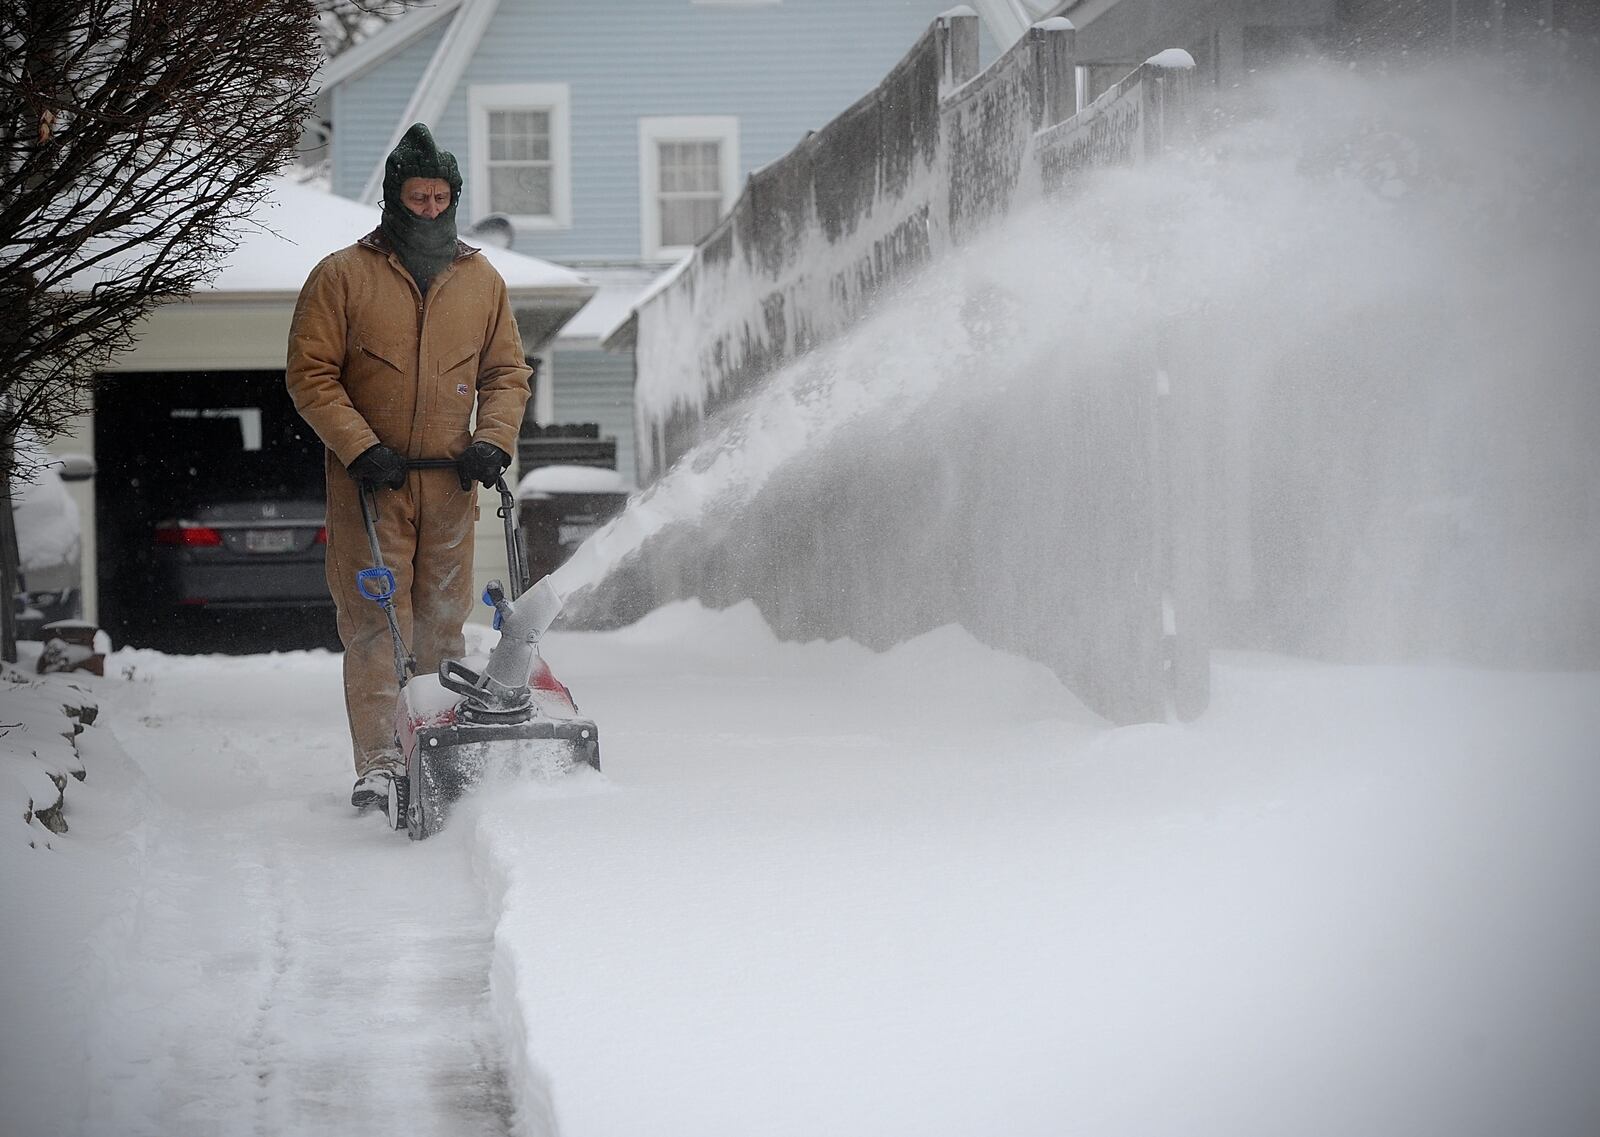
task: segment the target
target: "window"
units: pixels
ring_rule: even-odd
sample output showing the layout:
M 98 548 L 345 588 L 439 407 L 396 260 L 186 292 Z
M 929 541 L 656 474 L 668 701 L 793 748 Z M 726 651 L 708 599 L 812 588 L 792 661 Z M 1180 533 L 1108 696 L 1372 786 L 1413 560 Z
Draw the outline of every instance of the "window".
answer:
M 658 167 L 659 238 L 662 246 L 690 246 L 711 229 L 722 212 L 723 202 L 720 165 L 720 141 L 663 141 L 657 143 Z
M 549 110 L 491 110 L 487 112 L 488 147 L 489 205 L 492 212 L 529 216 L 550 214 L 552 210 L 551 116 Z
M 565 84 L 473 85 L 470 94 L 472 125 L 472 176 L 469 188 L 472 220 L 491 214 L 505 214 L 521 227 L 564 227 L 570 223 L 570 183 L 568 89 Z
M 641 180 L 641 251 L 645 257 L 675 257 L 683 254 L 710 231 L 731 206 L 736 195 L 738 163 L 738 119 L 730 116 L 643 118 L 640 122 Z

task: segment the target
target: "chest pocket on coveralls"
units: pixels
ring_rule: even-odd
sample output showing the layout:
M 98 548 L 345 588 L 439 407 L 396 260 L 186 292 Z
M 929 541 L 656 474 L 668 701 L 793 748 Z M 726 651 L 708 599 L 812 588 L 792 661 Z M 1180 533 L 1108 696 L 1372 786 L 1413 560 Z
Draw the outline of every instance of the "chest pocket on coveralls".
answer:
M 409 372 L 409 352 L 368 339 L 361 339 L 353 349 L 346 371 L 345 386 L 352 403 L 385 442 L 393 444 L 385 427 L 396 427 L 410 422 L 415 397 L 413 385 L 401 381 Z
M 467 431 L 475 401 L 479 354 L 479 345 L 474 344 L 459 358 L 441 370 L 438 406 L 449 427 L 458 432 Z
M 397 360 L 400 353 L 391 348 L 386 348 L 364 340 L 356 345 L 355 352 L 356 357 L 364 357 L 399 372 L 403 369 Z

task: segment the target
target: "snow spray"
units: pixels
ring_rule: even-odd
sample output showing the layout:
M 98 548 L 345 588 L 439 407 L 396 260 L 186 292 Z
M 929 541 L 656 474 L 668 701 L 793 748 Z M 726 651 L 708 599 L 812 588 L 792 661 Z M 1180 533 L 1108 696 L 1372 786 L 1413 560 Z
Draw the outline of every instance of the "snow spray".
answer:
M 1524 89 L 1483 65 L 1380 77 L 1314 67 L 1278 75 L 1213 111 L 1194 147 L 1143 167 L 1098 173 L 1073 197 L 1009 216 L 985 237 L 931 267 L 842 338 L 792 362 L 713 424 L 716 430 L 556 572 L 552 585 L 581 611 L 696 595 L 718 605 L 753 596 L 782 635 L 847 636 L 882 647 L 939 624 L 959 621 L 989 642 L 1058 665 L 1074 635 L 1127 601 L 1126 557 L 1174 519 L 1198 537 L 1179 553 L 1202 584 L 1212 643 L 1364 660 L 1443 655 L 1503 664 L 1600 665 L 1600 394 L 1592 373 L 1600 352 L 1600 175 L 1592 89 Z M 1170 388 L 1182 401 L 1165 454 L 1147 455 L 1140 424 Z M 1166 515 L 1152 510 L 1142 491 L 1156 462 L 1176 463 Z

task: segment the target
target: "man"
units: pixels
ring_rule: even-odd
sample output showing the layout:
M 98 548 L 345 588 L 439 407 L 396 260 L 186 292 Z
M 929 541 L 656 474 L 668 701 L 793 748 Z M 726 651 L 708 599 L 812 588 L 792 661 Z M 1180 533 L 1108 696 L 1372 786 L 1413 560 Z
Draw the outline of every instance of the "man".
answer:
M 475 597 L 472 563 L 477 482 L 491 487 L 508 464 L 530 392 L 527 364 L 502 278 L 477 250 L 456 240 L 455 219 L 462 181 L 454 156 L 437 148 L 424 124 L 411 126 L 386 161 L 380 227 L 316 265 L 299 295 L 290 334 L 286 384 L 299 412 L 326 445 L 327 575 L 344 647 L 344 688 L 357 777 L 351 800 L 359 810 L 382 804 L 396 826 L 403 768 L 392 723 L 398 686 L 387 620 L 380 606 L 357 592 L 356 573 L 372 562 L 358 497 L 363 487 L 373 489 L 380 548 L 397 581 L 394 604 L 401 632 L 423 673 L 464 652 L 463 625 Z M 408 459 L 454 458 L 455 469 L 407 470 Z

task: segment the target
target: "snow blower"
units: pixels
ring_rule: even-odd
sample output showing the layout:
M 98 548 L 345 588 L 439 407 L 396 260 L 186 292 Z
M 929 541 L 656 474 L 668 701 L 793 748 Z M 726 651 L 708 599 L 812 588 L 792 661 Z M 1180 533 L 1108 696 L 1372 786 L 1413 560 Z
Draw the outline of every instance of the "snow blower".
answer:
M 384 608 L 392 638 L 399 691 L 395 715 L 395 739 L 406 764 L 406 775 L 397 781 L 399 807 L 391 812 L 390 825 L 398 829 L 402 816 L 412 840 L 424 839 L 441 829 L 453 803 L 491 773 L 553 775 L 585 766 L 600 770 L 598 732 L 594 723 L 580 714 L 569 690 L 558 681 L 540 655 L 537 643 L 561 610 L 563 600 L 547 577 L 529 589 L 529 572 L 520 537 L 515 500 L 502 477 L 497 482 L 512 588 L 509 598 L 500 580 L 489 581 L 482 599 L 496 610 L 493 625 L 501 636 L 480 672 L 460 660 L 444 659 L 434 675 L 417 676 L 415 661 L 401 635 L 393 603 L 396 584 L 392 571 L 385 566 L 377 537 L 372 490 L 363 489 L 360 499 L 374 566 L 357 572 L 357 590 Z M 420 459 L 407 463 L 410 469 L 455 468 L 450 459 Z

